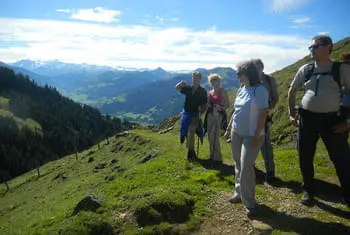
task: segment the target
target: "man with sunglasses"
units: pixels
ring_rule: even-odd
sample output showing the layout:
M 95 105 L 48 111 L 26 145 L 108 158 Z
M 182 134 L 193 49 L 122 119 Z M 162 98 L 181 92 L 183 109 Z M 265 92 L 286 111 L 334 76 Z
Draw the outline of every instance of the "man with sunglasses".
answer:
M 288 94 L 290 119 L 293 125 L 298 127 L 298 145 L 299 163 L 303 180 L 302 187 L 304 192 L 301 201 L 304 205 L 311 206 L 315 203 L 314 173 L 313 160 L 316 149 L 317 140 L 321 137 L 326 147 L 330 157 L 335 166 L 336 170 L 341 186 L 345 202 L 350 208 L 350 149 L 347 141 L 348 137 L 348 130 L 342 132 L 337 129 L 337 125 L 344 123 L 350 123 L 350 117 L 342 117 L 339 113 L 341 102 L 341 90 L 350 91 L 350 66 L 346 64 L 341 64 L 339 70 L 341 88 L 337 83 L 332 75 L 332 67 L 335 63 L 329 58 L 333 48 L 332 39 L 327 35 L 318 35 L 313 38 L 309 48 L 311 56 L 314 61 L 312 75 L 306 80 L 309 68 L 308 64 L 304 65 L 299 69 L 291 83 Z M 304 90 L 304 95 L 301 101 L 301 107 L 295 110 L 296 94 L 298 90 Z

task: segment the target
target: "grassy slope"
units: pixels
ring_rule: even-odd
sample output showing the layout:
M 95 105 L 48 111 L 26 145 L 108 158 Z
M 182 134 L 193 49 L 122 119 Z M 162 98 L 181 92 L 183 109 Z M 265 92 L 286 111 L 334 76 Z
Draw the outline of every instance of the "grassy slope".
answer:
M 200 153 L 201 160 L 194 164 L 185 161 L 185 146 L 178 143 L 178 136 L 176 128 L 173 132 L 161 135 L 147 130 L 134 130 L 129 136 L 110 139 L 109 146 L 102 143 L 100 151 L 96 146 L 79 154 L 79 161 L 73 155 L 48 163 L 40 168 L 41 178 L 36 178 L 34 170 L 9 182 L 11 190 L 5 194 L 5 186 L 1 185 L 0 198 L 0 234 L 56 234 L 60 232 L 64 234 L 108 234 L 121 232 L 125 234 L 154 234 L 161 231 L 168 233 L 185 234 L 198 229 L 202 220 L 211 214 L 215 209 L 211 198 L 221 191 L 231 192 L 234 182 L 232 175 L 232 161 L 229 144 L 222 142 L 222 151 L 225 158 L 225 165 L 220 170 L 207 168 L 206 161 L 208 154 L 207 140 L 201 148 Z M 286 184 L 300 182 L 300 177 L 297 160 L 297 155 L 294 148 L 285 147 L 276 149 L 276 160 L 278 175 Z M 75 206 L 86 194 L 94 194 L 101 201 L 103 206 L 96 213 L 86 212 L 71 216 Z M 322 145 L 316 157 L 316 178 L 332 178 L 335 174 Z M 313 219 L 323 221 L 334 222 L 350 227 L 350 221 L 325 211 L 320 214 L 313 215 Z M 257 195 L 258 199 L 273 198 L 279 202 L 279 195 L 275 195 L 265 190 L 265 185 L 257 185 Z M 158 156 L 145 163 L 140 161 L 151 152 L 156 152 Z M 94 169 L 98 163 L 106 164 L 106 168 L 98 170 Z M 258 168 L 263 169 L 263 162 L 260 156 L 256 164 Z M 337 205 L 339 210 L 347 210 L 343 205 Z M 94 162 L 88 163 L 90 157 L 94 158 Z M 112 169 L 126 169 L 118 171 L 112 171 Z M 115 163 L 110 162 L 115 159 Z
M 200 156 L 202 160 L 194 164 L 187 163 L 183 158 L 186 152 L 185 147 L 178 143 L 177 129 L 168 134 L 160 135 L 144 130 L 136 130 L 129 137 L 112 138 L 110 145 L 103 145 L 99 151 L 97 145 L 79 154 L 79 161 L 72 155 L 47 164 L 40 168 L 41 178 L 36 178 L 34 170 L 9 182 L 10 191 L 5 193 L 5 184 L 0 186 L 0 234 L 54 234 L 58 233 L 69 234 L 98 234 L 121 231 L 125 234 L 138 234 L 156 233 L 156 231 L 184 233 L 198 229 L 202 220 L 216 210 L 211 199 L 220 191 L 231 192 L 234 182 L 232 176 L 230 144 L 222 143 L 222 150 L 226 164 L 219 170 L 207 168 L 206 161 L 208 154 L 207 140 L 201 148 Z M 288 142 L 289 145 L 275 147 L 275 159 L 278 178 L 282 179 L 285 189 L 301 181 L 293 138 L 295 131 L 290 125 L 286 115 L 288 86 L 297 69 L 309 59 L 305 58 L 273 74 L 277 81 L 280 91 L 280 101 L 275 110 L 275 122 L 273 126 L 273 134 L 277 143 Z M 336 202 L 331 210 L 325 210 L 308 216 L 315 221 L 339 224 L 340 228 L 350 228 L 350 223 L 344 213 L 334 213 L 341 211 L 350 212 L 342 205 Z M 334 169 L 321 142 L 315 158 L 316 178 L 336 182 Z M 74 207 L 86 194 L 95 194 L 104 206 L 95 213 L 91 212 L 81 213 L 75 216 L 71 216 Z M 264 185 L 257 184 L 257 199 L 273 201 L 272 208 L 278 211 L 277 204 L 283 200 L 280 196 L 269 191 Z M 341 52 L 350 51 L 350 39 L 348 38 L 336 44 L 332 57 L 337 58 Z M 156 151 L 158 156 L 141 165 L 140 160 L 152 151 Z M 107 165 L 103 170 L 93 170 L 99 162 Z M 255 164 L 259 169 L 263 169 L 263 162 L 260 156 Z M 301 228 L 293 227 L 293 222 L 288 231 L 296 234 Z M 283 230 L 278 225 L 273 228 L 277 234 Z M 177 211 L 181 218 L 174 215 L 170 211 Z M 93 157 L 95 161 L 88 163 L 88 157 Z M 118 167 L 126 171 L 111 171 Z M 305 215 L 301 213 L 298 218 L 303 219 Z M 114 151 L 122 146 L 122 150 Z M 111 163 L 114 158 L 117 163 Z

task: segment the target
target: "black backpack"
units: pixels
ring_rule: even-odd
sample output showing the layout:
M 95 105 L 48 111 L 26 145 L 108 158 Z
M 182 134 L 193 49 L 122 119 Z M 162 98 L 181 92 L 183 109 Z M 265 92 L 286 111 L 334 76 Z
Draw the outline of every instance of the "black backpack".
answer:
M 340 94 L 342 94 L 342 87 L 340 77 L 340 67 L 342 63 L 343 62 L 334 61 L 332 66 L 331 73 L 327 72 L 319 73 L 314 73 L 314 71 L 315 67 L 314 62 L 308 64 L 307 66 L 308 68 L 307 73 L 306 73 L 304 82 L 306 82 L 310 80 L 311 76 L 316 75 L 332 75 L 332 76 L 334 80 L 338 85 L 339 86 Z M 318 81 L 316 81 L 316 85 L 318 88 Z M 316 96 L 317 94 L 317 90 L 316 88 L 315 95 Z

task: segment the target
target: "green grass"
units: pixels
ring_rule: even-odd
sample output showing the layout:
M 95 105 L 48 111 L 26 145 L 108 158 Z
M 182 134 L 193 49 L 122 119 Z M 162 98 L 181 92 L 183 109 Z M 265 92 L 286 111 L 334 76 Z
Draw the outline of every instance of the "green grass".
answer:
M 211 207 L 212 197 L 221 191 L 231 191 L 234 184 L 233 175 L 222 175 L 220 171 L 203 167 L 200 162 L 188 163 L 184 158 L 186 151 L 185 145 L 180 145 L 177 129 L 170 133 L 160 135 L 149 130 L 143 130 L 137 129 L 126 137 L 110 138 L 110 144 L 106 145 L 104 141 L 100 143 L 100 149 L 96 146 L 78 154 L 79 159 L 72 155 L 46 164 L 40 168 L 41 175 L 38 179 L 35 170 L 9 181 L 10 191 L 6 192 L 4 183 L 0 187 L 0 234 L 110 234 L 114 233 L 131 234 L 185 234 L 190 233 L 198 229 L 202 220 L 213 212 Z M 287 182 L 301 182 L 297 153 L 293 147 L 275 147 L 275 157 L 277 176 Z M 330 167 L 329 161 L 321 144 L 315 160 L 317 178 L 335 176 L 334 167 Z M 95 212 L 81 212 L 72 217 L 73 211 L 78 202 L 88 194 L 94 194 L 102 203 L 102 207 Z M 233 163 L 230 150 L 230 145 L 222 141 L 221 145 L 225 163 L 229 165 Z M 278 199 L 278 195 L 272 195 L 264 190 L 264 185 L 257 185 L 257 195 L 261 198 L 273 197 Z M 203 160 L 208 159 L 208 143 L 206 139 L 200 147 L 199 157 Z M 320 220 L 335 220 L 330 213 L 319 214 Z M 264 171 L 263 159 L 259 156 L 256 163 L 256 167 Z M 104 169 L 94 169 L 98 164 L 105 165 Z M 146 158 L 152 156 L 151 160 L 142 163 Z M 349 222 L 338 219 L 342 223 L 349 224 Z M 93 158 L 92 162 L 88 162 L 89 158 Z
M 2 185 L 0 208 L 0 233 L 13 234 L 20 234 L 28 231 L 32 234 L 47 234 L 54 228 L 63 228 L 67 232 L 72 226 L 66 225 L 74 223 L 71 214 L 76 204 L 87 194 L 95 194 L 103 203 L 103 210 L 98 213 L 109 219 L 109 223 L 115 230 L 119 226 L 124 226 L 124 223 L 116 223 L 114 215 L 127 211 L 134 215 L 136 223 L 140 212 L 149 211 L 149 220 L 158 218 L 159 222 L 172 223 L 174 218 L 165 215 L 175 207 L 189 220 L 183 221 L 189 224 L 181 230 L 193 229 L 198 226 L 200 216 L 209 212 L 205 207 L 208 202 L 208 195 L 202 195 L 203 182 L 208 185 L 217 179 L 215 171 L 204 171 L 200 166 L 191 164 L 184 160 L 185 147 L 178 144 L 174 135 L 158 135 L 146 130 L 138 130 L 136 134 L 117 139 L 113 138 L 109 145 L 103 145 L 99 151 L 96 146 L 79 154 L 79 160 L 75 160 L 75 155 L 71 155 L 59 160 L 48 163 L 40 168 L 41 177 L 36 178 L 35 170 L 9 181 L 10 191 L 5 193 L 5 186 Z M 157 156 L 145 163 L 141 163 L 142 159 L 151 152 L 156 152 Z M 155 212 L 155 218 L 152 217 L 151 208 L 155 206 L 162 208 L 163 212 Z M 93 169 L 98 163 L 105 164 L 106 168 L 98 170 Z M 135 223 L 130 225 L 128 230 L 137 231 L 139 226 Z M 219 183 L 216 187 L 223 188 L 225 184 Z M 112 171 L 116 167 L 125 171 Z M 94 162 L 88 163 L 90 157 L 94 158 Z M 83 215 L 92 217 L 93 213 L 88 213 Z M 160 227 L 159 223 L 153 225 Z M 113 159 L 116 163 L 110 163 Z M 64 180 L 61 176 L 67 177 Z M 82 216 L 79 213 L 76 217 Z

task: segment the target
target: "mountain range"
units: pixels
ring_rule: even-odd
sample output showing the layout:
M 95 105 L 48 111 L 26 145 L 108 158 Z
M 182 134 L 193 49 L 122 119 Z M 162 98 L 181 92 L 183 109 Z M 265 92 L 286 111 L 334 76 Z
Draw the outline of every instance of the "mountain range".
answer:
M 177 72 L 167 71 L 161 68 L 153 70 L 138 69 L 138 70 L 127 68 L 102 66 L 83 64 L 77 64 L 65 63 L 57 60 L 53 61 L 45 62 L 26 60 L 22 60 L 6 65 L 18 73 L 26 74 L 32 79 L 40 85 L 47 84 L 56 88 L 59 92 L 75 101 L 93 106 L 99 109 L 101 112 L 124 118 L 146 124 L 157 124 L 165 118 L 180 112 L 184 98 L 174 88 L 176 83 L 183 79 L 191 84 L 191 72 Z M 210 87 L 206 79 L 210 73 L 219 73 L 222 77 L 222 87 L 230 89 L 238 86 L 238 82 L 236 79 L 236 72 L 231 68 L 215 68 L 210 70 L 199 68 L 195 71 L 200 71 L 203 76 L 203 80 L 202 84 L 208 91 Z

